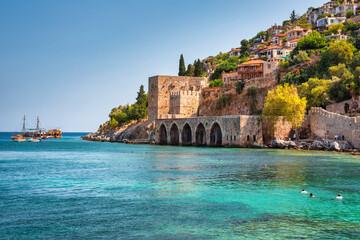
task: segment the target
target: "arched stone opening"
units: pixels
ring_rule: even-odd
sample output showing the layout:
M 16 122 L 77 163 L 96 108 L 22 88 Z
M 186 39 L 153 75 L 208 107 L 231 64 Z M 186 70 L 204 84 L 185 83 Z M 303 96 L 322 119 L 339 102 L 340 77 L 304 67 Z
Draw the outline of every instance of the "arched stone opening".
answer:
M 220 127 L 218 123 L 216 121 L 211 128 L 210 133 L 210 145 L 213 146 L 222 146 L 222 132 Z
M 199 123 L 196 129 L 196 145 L 201 146 L 206 146 L 206 131 L 204 126 L 201 122 L 200 125 Z
M 350 107 L 348 103 L 345 103 L 344 109 L 345 113 L 349 113 L 349 111 Z
M 159 132 L 159 143 L 165 145 L 167 144 L 167 132 L 166 128 L 164 124 L 163 123 L 160 127 Z
M 192 145 L 192 132 L 190 127 L 188 123 L 186 123 L 183 128 L 182 133 L 182 145 L 187 146 Z
M 170 129 L 170 144 L 173 145 L 179 145 L 179 130 L 176 124 L 175 123 L 173 124 L 172 125 Z

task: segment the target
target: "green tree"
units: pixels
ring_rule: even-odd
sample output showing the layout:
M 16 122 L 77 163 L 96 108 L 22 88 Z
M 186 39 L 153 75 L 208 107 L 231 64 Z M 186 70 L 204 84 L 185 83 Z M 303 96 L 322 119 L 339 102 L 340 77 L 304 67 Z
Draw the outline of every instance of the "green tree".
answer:
M 349 9 L 346 11 L 346 18 L 350 18 L 354 16 L 354 14 L 353 10 Z
M 345 27 L 343 23 L 337 23 L 339 24 L 334 24 L 330 26 L 328 30 L 324 31 L 325 36 L 326 35 L 337 34 L 340 32 L 344 32 L 345 28 Z
M 350 63 L 350 65 L 349 65 L 352 71 L 355 71 L 358 66 L 360 66 L 360 53 L 358 50 L 354 55 L 352 61 Z
M 345 27 L 345 31 L 354 31 L 360 28 L 360 24 L 358 23 L 353 22 L 355 21 L 349 20 L 347 21 L 346 21 L 344 25 Z
M 194 66 L 195 64 L 194 76 L 198 77 L 202 76 L 203 72 L 203 68 L 202 63 L 199 58 L 197 61 L 195 59 Z
M 290 20 L 292 24 L 294 24 L 297 18 L 297 14 L 296 14 L 295 10 L 293 10 L 290 15 Z
M 300 97 L 302 98 L 306 98 L 307 100 L 307 108 L 305 109 L 310 110 L 312 106 L 313 107 L 324 107 L 330 103 L 330 99 L 327 93 L 329 86 L 329 80 L 320 79 L 316 78 L 311 78 L 306 82 L 298 86 L 298 92 Z
M 249 45 L 250 45 L 248 40 L 244 39 L 241 42 L 241 50 L 240 52 L 242 56 L 247 56 L 245 57 L 249 56 Z
M 137 95 L 136 100 L 138 104 L 145 105 L 147 104 L 147 94 L 145 92 L 144 87 L 145 86 L 141 85 L 139 91 L 138 93 L 137 91 Z
M 352 61 L 355 49 L 352 44 L 350 44 L 345 41 L 341 40 L 339 41 L 335 41 L 330 43 L 330 45 L 325 52 L 321 55 L 320 65 L 324 72 L 329 67 L 337 65 L 341 63 L 345 64 L 349 64 Z
M 111 118 L 109 123 L 111 128 L 114 128 L 118 126 L 118 122 L 113 118 Z
M 186 76 L 188 76 L 193 77 L 194 75 L 195 70 L 195 66 L 191 64 L 188 64 L 187 71 L 186 72 Z
M 308 55 L 305 51 L 299 51 L 299 53 L 294 57 L 294 61 L 297 63 L 302 63 L 310 60 L 309 56 Z
M 263 111 L 263 116 L 270 124 L 272 132 L 273 130 L 274 132 L 276 123 L 282 116 L 282 120 L 291 123 L 292 127 L 295 128 L 297 138 L 298 137 L 297 130 L 301 125 L 304 119 L 304 115 L 306 111 L 306 102 L 307 102 L 305 98 L 299 98 L 297 90 L 293 85 L 283 84 L 285 85 L 279 85 L 275 90 L 269 91 L 265 101 L 265 105 Z
M 303 38 L 300 38 L 294 51 L 297 52 L 300 50 L 310 50 L 319 49 L 323 48 L 328 45 L 325 39 L 321 34 L 316 31 L 313 31 L 312 33 L 308 35 Z
M 357 36 L 354 43 L 354 47 L 356 47 L 356 49 L 360 50 L 360 36 Z
M 185 76 L 186 71 L 185 66 L 185 64 L 183 54 L 181 54 L 179 62 L 179 71 L 178 75 L 181 76 Z
M 330 67 L 329 70 L 329 74 L 332 78 L 328 92 L 330 99 L 339 102 L 350 99 L 351 97 L 351 88 L 354 81 L 354 75 L 347 68 L 345 64 L 339 64 L 336 66 Z
M 210 80 L 209 86 L 210 88 L 219 87 L 223 86 L 223 81 L 220 79 L 215 79 L 211 81 Z
M 235 62 L 231 60 L 231 58 L 230 57 L 229 61 L 225 61 L 216 67 L 215 71 L 214 72 L 211 76 L 211 80 L 217 79 L 220 78 L 221 73 L 224 72 L 234 71 L 237 67 L 238 66 L 237 61 Z
M 324 13 L 320 15 L 317 19 L 322 19 L 326 17 L 331 17 L 331 13 Z

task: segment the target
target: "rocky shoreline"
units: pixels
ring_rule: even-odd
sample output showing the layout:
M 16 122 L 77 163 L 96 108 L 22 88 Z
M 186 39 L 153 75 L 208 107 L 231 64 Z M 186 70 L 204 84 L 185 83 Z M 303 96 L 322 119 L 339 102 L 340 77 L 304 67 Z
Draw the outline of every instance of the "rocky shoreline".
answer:
M 148 144 L 155 143 L 155 131 L 154 133 L 155 124 L 153 121 L 144 120 L 140 121 L 135 121 L 120 127 L 112 128 L 107 127 L 99 130 L 95 132 L 82 137 L 83 140 L 91 141 L 104 142 L 116 142 L 123 143 L 144 144 Z
M 287 141 L 279 139 L 275 139 L 270 142 L 269 148 L 284 149 L 294 149 L 305 150 L 326 151 L 347 152 L 351 152 L 356 153 L 358 152 L 349 142 L 345 141 L 338 140 L 320 139 L 317 140 L 311 139 L 292 141 Z
M 155 144 L 154 122 L 150 122 L 147 120 L 137 122 L 133 122 L 127 125 L 113 129 L 102 129 L 82 137 L 82 140 L 102 142 L 114 142 L 132 144 Z M 350 152 L 357 155 L 360 154 L 357 150 L 346 141 L 323 139 L 305 139 L 294 141 L 287 141 L 279 139 L 273 139 L 269 145 L 262 145 L 255 143 L 248 147 L 257 148 L 285 149 L 302 150 L 328 151 L 345 152 Z

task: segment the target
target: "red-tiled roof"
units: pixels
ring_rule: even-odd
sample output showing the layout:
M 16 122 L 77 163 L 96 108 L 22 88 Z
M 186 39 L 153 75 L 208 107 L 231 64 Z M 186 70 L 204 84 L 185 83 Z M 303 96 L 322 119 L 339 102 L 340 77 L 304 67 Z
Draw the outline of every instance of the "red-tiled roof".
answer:
M 296 39 L 288 41 L 289 43 L 298 42 L 299 40 L 300 39 Z
M 279 46 L 268 46 L 267 48 L 268 50 L 275 49 L 280 49 L 283 47 Z
M 239 65 L 239 66 L 248 65 L 254 64 L 258 64 L 267 63 L 265 61 L 261 60 L 251 60 L 253 61 L 246 62 Z
M 240 52 L 242 50 L 240 49 L 235 49 L 231 50 L 231 52 Z
M 286 36 L 286 34 L 275 34 L 274 36 L 282 37 Z

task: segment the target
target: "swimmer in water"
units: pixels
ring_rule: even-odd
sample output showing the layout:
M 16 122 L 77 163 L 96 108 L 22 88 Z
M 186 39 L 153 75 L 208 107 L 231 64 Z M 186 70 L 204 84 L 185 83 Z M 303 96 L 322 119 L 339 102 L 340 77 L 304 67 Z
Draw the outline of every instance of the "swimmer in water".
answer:
M 343 198 L 339 193 L 337 197 L 334 198 L 339 199 L 343 199 Z
M 300 193 L 309 193 L 303 189 L 302 188 L 302 192 L 301 190 Z
M 313 198 L 314 198 L 316 197 L 312 194 L 314 193 L 310 193 L 310 197 Z

